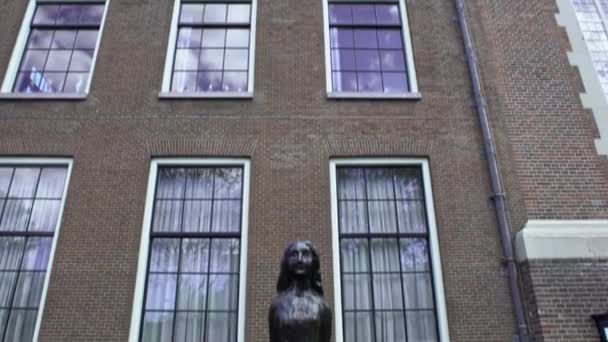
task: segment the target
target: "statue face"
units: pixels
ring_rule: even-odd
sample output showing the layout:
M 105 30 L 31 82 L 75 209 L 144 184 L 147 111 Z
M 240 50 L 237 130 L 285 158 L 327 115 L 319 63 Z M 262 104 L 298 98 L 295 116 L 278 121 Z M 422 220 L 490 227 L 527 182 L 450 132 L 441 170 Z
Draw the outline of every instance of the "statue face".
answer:
M 304 242 L 296 242 L 289 250 L 287 256 L 287 260 L 288 268 L 291 274 L 295 276 L 303 276 L 308 275 L 312 271 L 313 261 L 313 254 L 309 246 Z

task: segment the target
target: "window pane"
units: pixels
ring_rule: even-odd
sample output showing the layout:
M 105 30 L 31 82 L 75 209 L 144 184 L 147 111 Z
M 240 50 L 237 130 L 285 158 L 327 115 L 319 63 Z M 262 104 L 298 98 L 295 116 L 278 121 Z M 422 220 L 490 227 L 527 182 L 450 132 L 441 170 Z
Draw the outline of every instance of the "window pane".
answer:
M 358 29 L 354 31 L 354 46 L 357 48 L 378 48 L 378 41 L 375 29 Z
M 240 224 L 241 202 L 240 200 L 219 200 L 213 202 L 212 232 L 236 232 L 240 231 Z
M 357 70 L 369 71 L 373 71 L 380 70 L 380 60 L 379 55 L 377 50 L 355 50 Z
M 211 274 L 209 277 L 209 310 L 227 310 L 236 311 L 238 302 L 238 275 L 227 275 Z
M 224 47 L 225 43 L 226 29 L 203 29 L 202 47 Z
M 187 200 L 184 204 L 184 217 L 183 232 L 209 232 L 210 230 L 212 200 Z
M 368 72 L 361 72 L 357 74 L 359 91 L 366 91 L 373 92 L 382 91 L 382 81 L 380 73 Z
M 173 310 L 175 306 L 176 287 L 177 275 L 169 274 L 149 274 L 148 279 L 147 299 L 146 304 L 146 310 Z
M 405 320 L 403 312 L 382 312 L 375 315 L 376 319 L 375 323 L 376 331 L 376 341 L 391 342 L 409 341 L 406 337 Z M 419 340 L 411 340 L 415 342 Z M 419 341 L 425 341 L 424 339 Z
M 180 246 L 180 239 L 153 239 L 152 242 L 150 262 L 149 268 L 150 272 L 177 272 Z
M 380 233 L 392 233 L 397 232 L 396 214 L 394 201 L 377 200 L 368 202 L 370 231 Z
M 31 308 L 38 307 L 40 302 L 46 273 L 44 272 L 21 272 L 17 284 L 13 301 L 13 307 L 20 308 Z
M 195 169 L 188 169 L 187 173 L 186 188 L 185 197 L 188 199 L 211 199 L 212 195 L 213 183 L 213 170 L 208 168 L 197 168 Z
M 330 4 L 329 7 L 330 24 L 352 24 L 352 14 L 350 5 L 346 5 Z
M 354 48 L 354 41 L 353 30 L 349 29 L 343 29 L 333 28 L 330 30 L 331 40 L 331 47 L 336 48 Z
M 249 46 L 249 34 L 250 34 L 248 29 L 228 29 L 227 32 L 226 43 L 226 47 L 243 47 L 245 48 Z
M 14 198 L 31 198 L 35 196 L 36 186 L 40 172 L 40 168 L 16 168 L 14 174 L 9 195 L 9 197 Z
M 353 23 L 355 24 L 372 25 L 376 25 L 376 20 L 375 13 L 373 5 L 362 5 L 356 4 L 358 5 L 352 5 Z
M 222 91 L 221 83 L 222 85 L 222 72 L 199 72 L 198 77 L 198 83 L 197 81 L 199 91 Z
M 396 170 L 395 182 L 397 198 L 402 199 L 423 199 L 422 186 L 420 178 L 421 177 L 419 171 L 416 169 L 406 168 Z
M 343 92 L 352 91 L 357 91 L 357 80 L 355 72 L 333 72 L 332 74 L 333 86 L 333 90 L 338 91 L 345 91 Z
M 53 93 L 62 92 L 67 74 L 64 72 L 45 72 L 43 75 L 39 85 L 40 91 L 48 93 Z
M 173 312 L 146 312 L 144 316 L 143 329 L 142 328 L 143 341 L 157 341 L 168 342 L 172 341 L 173 325 Z
M 59 10 L 59 5 L 37 5 L 36 12 L 32 22 L 35 24 L 54 24 Z
M 79 30 L 75 43 L 75 48 L 84 49 L 95 49 L 97 43 L 98 31 L 88 30 Z
M 38 186 L 36 197 L 53 198 L 60 199 L 64 191 L 65 180 L 67 172 L 66 168 L 47 167 L 42 169 Z
M 158 232 L 175 232 L 181 230 L 182 222 L 182 212 L 183 202 L 179 200 L 156 200 L 155 206 L 153 224 L 153 231 Z
M 397 201 L 397 205 L 399 224 L 399 231 L 406 233 L 422 233 L 426 232 L 426 223 L 424 205 L 423 201 L 413 200 L 405 201 Z
M 28 230 L 33 231 L 54 231 L 56 226 L 59 215 L 61 200 L 36 200 L 34 203 L 32 213 L 29 224 Z
M 196 80 L 197 72 L 174 72 L 172 84 L 172 91 L 181 92 L 192 92 L 196 91 Z
M 201 23 L 203 18 L 203 14 L 204 4 L 182 4 L 181 8 L 180 19 L 180 23 Z
M 213 70 L 220 71 L 223 69 L 224 61 L 224 49 L 202 49 L 200 57 L 200 61 L 199 68 L 202 70 Z
M 402 38 L 400 30 L 379 30 L 377 31 L 379 46 L 380 48 L 389 49 L 402 49 Z
M 92 50 L 74 50 L 70 64 L 69 71 L 78 71 L 85 72 L 90 70 L 94 51 Z
M 240 49 L 226 49 L 225 55 L 224 70 L 247 70 L 248 66 L 248 50 Z
M 342 279 L 342 295 L 344 300 L 343 305 L 343 310 L 367 310 L 372 309 L 371 277 L 370 274 L 343 274 Z
M 393 177 L 394 173 L 393 169 L 376 168 L 374 169 L 367 169 L 366 172 L 367 194 L 368 198 L 373 199 L 394 199 Z
M 406 316 L 407 322 L 407 329 L 408 341 L 438 341 L 436 333 L 436 326 L 434 312 L 429 310 L 430 311 L 408 311 Z
M 226 91 L 242 92 L 247 91 L 248 77 L 248 72 L 224 72 L 223 77 L 223 90 Z
M 184 169 L 178 168 L 162 168 L 158 170 L 159 177 L 158 182 L 158 186 L 156 194 L 156 198 L 163 199 L 179 199 L 183 198 L 184 194 L 186 178 L 186 174 Z
M 249 23 L 250 17 L 250 4 L 229 4 L 228 7 L 228 23 Z
M 33 335 L 36 322 L 37 314 L 37 310 L 13 310 L 10 314 L 10 318 L 6 329 L 5 336 L 5 341 L 30 341 L 33 339 Z
M 182 272 L 197 273 L 207 273 L 209 269 L 210 239 L 182 239 L 182 249 L 181 264 L 180 268 Z
M 84 92 L 88 81 L 89 73 L 81 72 L 71 72 L 67 74 L 65 85 L 64 88 L 64 92 L 69 93 L 80 93 Z
M 343 272 L 369 272 L 369 256 L 368 239 L 342 239 L 340 244 L 341 258 L 341 267 Z
M 429 252 L 426 240 L 422 239 L 400 239 L 400 252 L 402 267 L 403 272 L 425 271 L 430 271 L 429 262 Z
M 5 198 L 8 194 L 9 185 L 10 185 L 13 173 L 13 168 L 6 168 L 0 167 L 0 198 Z
M 339 203 L 339 225 L 341 233 L 368 233 L 368 227 L 367 206 L 365 201 L 344 201 Z
M 208 335 L 208 341 L 226 341 L 235 342 L 237 333 L 236 314 L 232 313 L 210 313 L 207 315 L 208 319 L 207 327 L 209 328 Z
M 95 25 L 100 25 L 103 17 L 104 5 L 82 5 L 82 11 L 80 19 L 80 24 Z
M 355 71 L 356 69 L 355 57 L 354 50 L 350 49 L 332 49 L 332 70 L 346 70 Z M 355 88 L 356 86 L 356 80 L 355 82 Z
M 72 53 L 72 50 L 51 50 L 49 53 L 48 59 L 46 64 L 45 71 L 67 71 Z
M 398 5 L 378 4 L 376 7 L 376 16 L 378 21 L 378 25 L 400 25 L 400 17 Z
M 204 18 L 204 23 L 226 23 L 226 13 L 227 9 L 225 4 L 207 4 L 205 9 Z
M 206 316 L 204 313 L 196 312 L 179 312 L 176 317 L 175 336 L 175 341 L 186 342 L 198 342 L 203 341 L 205 329 L 205 320 Z
M 0 230 L 5 231 L 25 231 L 26 227 L 32 207 L 33 201 L 31 200 L 6 200 L 5 207 L 1 223 L 0 224 Z
M 82 10 L 84 6 L 80 5 L 61 5 L 58 15 L 57 20 L 57 24 L 74 25 L 78 24 L 81 14 Z
M 389 51 L 383 50 L 385 51 L 380 51 L 380 58 L 383 71 L 405 71 L 405 61 L 404 56 L 402 51 Z
M 177 49 L 175 59 L 175 63 L 174 70 L 195 71 L 198 69 L 198 65 L 200 50 L 198 49 Z
M 374 272 L 400 272 L 399 255 L 399 243 L 397 239 L 371 239 L 371 256 L 372 268 Z
M 54 32 L 53 30 L 48 30 L 32 29 L 29 39 L 28 44 L 28 48 L 37 49 L 46 49 L 50 47 L 53 38 Z
M 212 242 L 210 272 L 215 273 L 235 273 L 239 271 L 240 247 L 240 243 L 238 239 L 214 239 Z
M 431 277 L 430 273 L 412 273 L 403 275 L 403 290 L 405 294 L 406 309 L 433 309 L 434 307 Z
M 43 71 L 44 67 L 48 53 L 48 51 L 44 50 L 27 50 L 24 54 L 23 61 L 21 67 L 21 71 L 30 71 L 34 72 L 39 71 Z
M 397 272 L 396 274 L 374 274 L 373 278 L 374 300 L 375 308 L 379 310 L 386 310 L 403 309 L 403 302 L 401 282 L 400 276 Z
M 54 35 L 51 47 L 53 49 L 73 49 L 77 33 L 76 31 L 70 30 L 57 30 Z
M 200 29 L 185 28 L 181 28 L 178 33 L 178 37 L 177 48 L 196 48 L 200 47 L 201 43 L 202 30 Z
M 25 241 L 25 237 L 0 237 L 0 270 L 18 270 L 22 255 L 24 251 Z
M 207 291 L 207 275 L 189 275 L 182 274 L 179 278 L 179 288 L 178 293 L 179 293 L 177 310 L 198 310 L 202 311 L 206 309 Z
M 17 272 L 12 272 L 2 271 L 0 274 L 0 307 L 11 307 L 12 292 L 14 288 L 17 278 Z
M 233 199 L 241 198 L 242 186 L 242 169 L 238 168 L 222 168 L 216 170 L 215 189 L 215 198 L 235 198 Z

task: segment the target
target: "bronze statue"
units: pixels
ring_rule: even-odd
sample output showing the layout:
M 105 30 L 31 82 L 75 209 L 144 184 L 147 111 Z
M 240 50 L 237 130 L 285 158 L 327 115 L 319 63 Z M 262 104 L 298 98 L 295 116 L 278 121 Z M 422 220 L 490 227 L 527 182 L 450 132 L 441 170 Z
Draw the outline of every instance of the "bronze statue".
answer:
M 320 262 L 318 253 L 310 241 L 295 241 L 286 248 L 281 264 L 281 268 L 277 286 L 277 296 L 273 299 L 269 312 L 269 322 L 270 342 L 330 342 L 331 328 L 332 314 L 330 308 L 323 298 L 323 293 L 320 269 Z

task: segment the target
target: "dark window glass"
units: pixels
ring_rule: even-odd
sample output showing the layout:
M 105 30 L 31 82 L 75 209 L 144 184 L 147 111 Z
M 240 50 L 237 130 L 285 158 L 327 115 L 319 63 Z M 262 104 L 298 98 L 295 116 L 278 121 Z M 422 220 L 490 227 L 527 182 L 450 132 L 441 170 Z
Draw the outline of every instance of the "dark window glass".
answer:
M 224 341 L 236 342 L 238 303 L 243 172 L 242 168 L 205 167 L 199 168 L 179 168 L 167 167 L 159 169 L 155 199 L 146 287 L 146 294 L 141 335 L 143 341 L 169 340 Z
M 52 243 L 57 226 L 67 171 L 67 167 L 18 167 L 0 166 L 0 341 L 32 341 L 50 255 Z
M 337 171 L 338 195 L 338 212 L 343 315 L 345 340 L 373 342 L 438 341 L 427 224 L 421 172 L 418 167 L 339 167 Z
M 251 5 L 246 3 L 188 3 L 181 4 L 181 10 L 178 30 L 178 35 L 174 60 L 171 92 L 206 92 L 223 91 L 246 92 L 248 87 L 249 49 L 251 10 Z
M 92 65 L 92 61 L 96 46 L 104 8 L 103 2 L 99 4 L 38 4 L 31 25 L 31 30 L 14 86 L 14 92 L 33 93 L 83 93 L 86 89 Z
M 406 70 L 406 59 L 403 41 L 403 31 L 398 4 L 347 4 L 329 3 L 329 16 L 332 78 L 333 90 L 339 92 L 366 92 L 403 93 L 408 91 L 408 82 Z

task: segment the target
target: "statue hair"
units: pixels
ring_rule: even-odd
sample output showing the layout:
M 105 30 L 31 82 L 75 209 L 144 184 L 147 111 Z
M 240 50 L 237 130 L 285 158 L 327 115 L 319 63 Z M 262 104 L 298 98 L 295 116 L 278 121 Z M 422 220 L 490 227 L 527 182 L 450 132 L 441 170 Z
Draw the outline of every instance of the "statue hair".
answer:
M 288 255 L 292 248 L 299 242 L 304 242 L 311 252 L 313 259 L 312 268 L 310 276 L 312 290 L 313 289 L 318 295 L 323 296 L 323 292 L 320 268 L 320 260 L 318 252 L 310 241 L 306 240 L 307 241 L 297 241 L 290 243 L 285 250 L 281 264 L 280 273 L 276 288 L 278 293 L 281 293 L 289 289 L 293 281 L 288 268 Z

